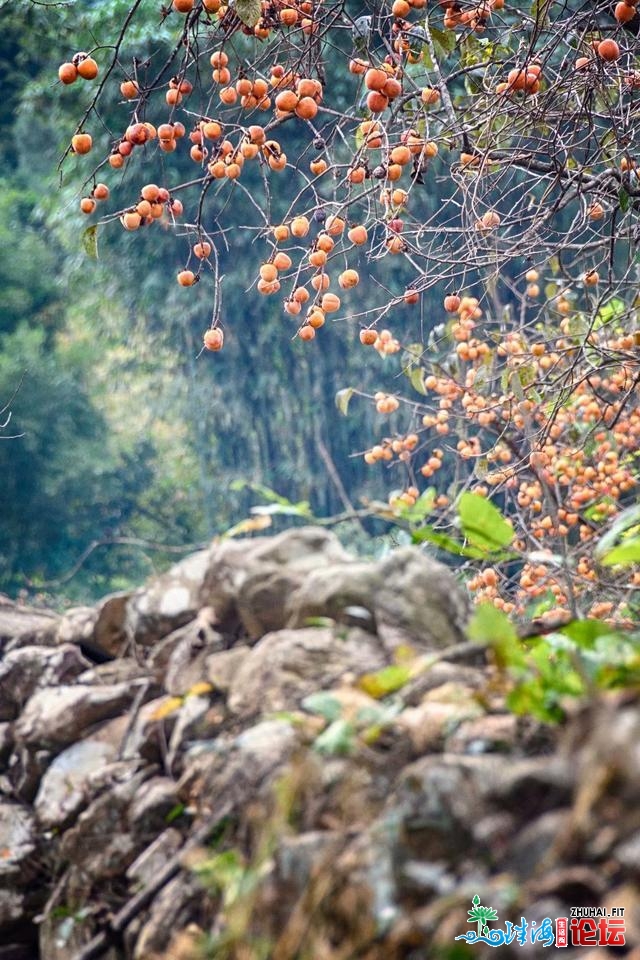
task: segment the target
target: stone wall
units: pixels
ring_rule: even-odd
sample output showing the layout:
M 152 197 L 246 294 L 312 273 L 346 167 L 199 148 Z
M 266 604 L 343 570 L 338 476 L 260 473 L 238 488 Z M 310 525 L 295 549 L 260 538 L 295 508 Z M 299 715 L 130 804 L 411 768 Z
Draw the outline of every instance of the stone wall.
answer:
M 401 548 L 375 563 L 354 559 L 326 530 L 305 527 L 276 536 L 214 543 L 136 591 L 58 616 L 0 601 L 0 960 L 202 960 L 414 960 L 495 955 L 491 947 L 467 947 L 454 937 L 477 928 L 466 917 L 476 894 L 500 914 L 493 926 L 567 916 L 571 907 L 625 906 L 626 955 L 640 958 L 640 917 L 637 888 L 640 871 L 640 717 L 636 695 L 603 699 L 578 712 L 563 729 L 548 728 L 505 710 L 502 678 L 481 649 L 466 641 L 467 604 L 450 571 L 414 548 Z M 394 674 L 380 670 L 413 664 L 396 695 L 381 697 Z M 543 947 L 503 946 L 502 957 L 539 956 Z M 597 960 L 619 954 L 597 946 Z M 584 947 L 567 955 L 589 957 Z

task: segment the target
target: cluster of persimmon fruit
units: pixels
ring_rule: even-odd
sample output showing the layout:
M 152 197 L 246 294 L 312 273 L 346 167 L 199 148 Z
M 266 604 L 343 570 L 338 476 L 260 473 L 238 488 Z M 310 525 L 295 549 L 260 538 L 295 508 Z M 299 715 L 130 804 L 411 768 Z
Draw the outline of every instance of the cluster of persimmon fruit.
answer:
M 500 496 L 517 529 L 513 546 L 524 558 L 517 575 L 497 565 L 477 569 L 467 582 L 477 602 L 490 601 L 508 613 L 522 614 L 534 603 L 551 597 L 552 617 L 568 616 L 577 603 L 586 615 L 622 622 L 628 617 L 627 598 L 640 584 L 640 571 L 617 575 L 615 599 L 609 598 L 592 550 L 602 532 L 629 502 L 638 485 L 637 451 L 640 446 L 640 397 L 637 386 L 637 352 L 640 345 L 640 328 L 632 316 L 626 329 L 603 326 L 591 334 L 586 344 L 571 331 L 571 313 L 578 313 L 579 303 L 566 297 L 557 336 L 511 329 L 498 336 L 476 297 L 453 294 L 444 298 L 444 310 L 454 318 L 447 325 L 456 363 L 434 364 L 430 373 L 425 369 L 423 385 L 433 401 L 407 405 L 420 420 L 412 432 L 382 439 L 363 455 L 367 464 L 396 461 L 430 480 L 454 458 L 468 464 L 468 487 L 483 496 Z M 574 381 L 576 362 L 585 348 L 603 359 L 599 369 Z M 413 506 L 419 491 L 414 481 L 404 491 L 392 495 L 390 506 Z M 378 394 L 373 398 L 378 414 L 393 414 L 401 404 L 397 397 Z M 444 516 L 452 509 L 451 497 L 441 491 L 434 501 Z M 550 391 L 561 398 L 552 411 L 540 398 Z M 528 270 L 524 279 L 530 285 L 540 279 L 537 270 Z
M 300 248 L 304 255 L 294 268 L 293 281 L 284 302 L 284 313 L 301 319 L 297 334 L 301 340 L 312 340 L 328 314 L 341 309 L 341 296 L 328 288 L 333 280 L 328 261 L 343 255 L 346 248 L 369 244 L 371 231 L 351 209 L 358 203 L 357 185 L 366 192 L 372 179 L 382 182 L 380 225 L 384 233 L 383 252 L 399 254 L 406 250 L 402 219 L 398 214 L 408 200 L 408 191 L 393 185 L 404 176 L 412 182 L 438 153 L 438 144 L 421 132 L 420 113 L 440 106 L 441 94 L 437 87 L 405 84 L 405 63 L 417 62 L 408 34 L 412 25 L 406 18 L 425 7 L 427 0 L 394 0 L 390 5 L 394 54 L 382 53 L 370 60 L 352 56 L 348 70 L 362 83 L 369 117 L 356 123 L 353 156 L 348 164 L 336 167 L 324 153 L 309 161 L 309 175 L 317 180 L 327 174 L 344 189 L 344 203 L 335 202 L 337 212 L 311 240 L 293 250 L 277 249 L 259 269 L 257 290 L 264 295 L 277 293 Z M 253 68 L 250 77 L 239 61 L 232 65 L 227 50 L 220 48 L 206 53 L 211 70 L 212 96 L 219 99 L 220 116 L 200 116 L 189 131 L 176 114 L 182 107 L 192 119 L 195 112 L 188 107 L 195 87 L 187 75 L 189 57 L 164 88 L 164 100 L 171 114 L 159 125 L 143 119 L 152 91 L 146 90 L 135 73 L 120 82 L 121 98 L 136 105 L 130 123 L 113 145 L 107 161 L 112 170 L 122 170 L 136 150 L 152 147 L 164 153 L 174 153 L 184 139 L 193 162 L 201 168 L 203 185 L 212 178 L 233 182 L 241 177 L 245 163 L 255 159 L 276 174 L 291 165 L 279 141 L 269 134 L 274 126 L 294 118 L 309 125 L 310 133 L 324 99 L 324 87 L 318 78 L 299 73 L 300 55 L 295 68 L 276 62 L 261 75 Z M 323 13 L 322 0 L 264 0 L 257 25 L 250 27 L 238 20 L 229 5 L 217 0 L 173 0 L 172 10 L 186 17 L 192 29 L 216 19 L 225 29 L 226 38 L 237 28 L 265 40 L 273 30 L 300 30 L 310 41 Z M 167 188 L 149 184 L 132 205 L 113 214 L 129 232 L 159 221 L 172 222 L 183 213 L 182 202 Z M 480 31 L 494 10 L 503 9 L 504 0 L 484 0 L 463 11 L 457 2 L 440 3 L 445 27 L 462 25 Z M 78 76 L 91 81 L 99 74 L 95 58 L 81 51 L 58 69 L 62 84 L 72 84 Z M 196 284 L 209 257 L 213 240 L 199 229 L 191 250 L 201 266 L 178 271 L 177 281 L 182 287 Z M 361 330 L 361 341 L 385 355 L 400 349 L 392 335 L 369 328 Z M 273 229 L 277 244 L 288 238 L 303 240 L 310 210 Z M 94 179 L 88 194 L 80 199 L 80 211 L 90 216 L 109 195 L 108 184 Z M 348 290 L 360 284 L 357 266 L 344 265 L 336 277 L 339 290 Z M 82 157 L 93 149 L 92 135 L 80 128 L 72 138 L 70 151 Z M 488 232 L 499 225 L 498 214 L 490 210 L 480 221 L 478 228 Z M 400 97 L 404 107 L 391 122 L 377 118 L 392 107 Z M 407 303 L 418 302 L 418 292 L 407 289 L 402 299 Z M 253 113 L 268 113 L 263 123 L 251 122 Z M 408 123 L 404 118 L 408 102 L 414 103 Z M 308 278 L 300 276 L 302 269 L 314 273 Z M 211 348 L 210 336 L 204 346 Z
M 266 176 L 294 170 L 305 181 L 282 223 L 263 222 L 268 253 L 255 264 L 255 288 L 260 295 L 282 297 L 284 314 L 294 319 L 298 339 L 310 342 L 361 281 L 362 260 L 415 252 L 420 220 L 411 234 L 405 226 L 411 193 L 443 146 L 452 147 L 448 87 L 418 65 L 428 46 L 417 30 L 428 0 L 388 0 L 389 43 L 356 45 L 347 67 L 359 88 L 354 112 L 338 113 L 325 100 L 331 88 L 314 75 L 312 47 L 329 27 L 336 8 L 319 0 L 263 0 L 256 25 L 248 26 L 224 0 L 171 0 L 184 35 L 225 36 L 214 48 L 187 44 L 180 70 L 157 91 L 164 99 L 162 123 L 145 120 L 155 89 L 146 89 L 136 69 L 120 83 L 120 96 L 131 105 L 132 116 L 104 162 L 115 171 L 123 170 L 134 154 L 187 152 L 199 171 L 191 185 L 237 189 L 246 164 L 259 165 Z M 492 321 L 480 299 L 463 292 L 446 296 L 448 363 L 425 364 L 422 386 L 427 399 L 414 402 L 389 393 L 376 393 L 372 399 L 379 416 L 395 416 L 404 408 L 413 416 L 409 430 L 382 438 L 363 454 L 367 464 L 399 465 L 409 478 L 405 489 L 393 495 L 391 507 L 415 505 L 422 479 L 436 487 L 435 508 L 445 528 L 455 508 L 456 485 L 446 486 L 453 458 L 470 490 L 500 498 L 514 522 L 521 565 L 485 566 L 470 577 L 469 586 L 476 597 L 518 614 L 550 595 L 556 610 L 570 612 L 578 602 L 589 615 L 625 619 L 625 601 L 609 599 L 593 557 L 593 544 L 635 490 L 634 458 L 640 439 L 636 357 L 640 337 L 632 313 L 627 328 L 594 327 L 587 336 L 574 333 L 579 306 L 573 294 L 561 292 L 546 306 L 554 324 L 538 330 L 534 325 L 506 331 Z M 178 219 L 185 210 L 175 188 L 146 183 L 130 205 L 109 215 L 129 231 Z M 508 114 L 553 83 L 544 79 L 550 60 L 533 55 L 510 69 L 500 67 L 494 91 Z M 505 0 L 439 0 L 430 4 L 429 25 L 442 22 L 444 29 L 482 34 Z M 182 288 L 197 284 L 204 268 L 215 270 L 215 234 L 206 232 L 199 216 L 189 227 L 190 257 L 175 279 Z M 589 42 L 573 65 L 580 76 L 617 74 L 622 53 L 616 38 L 606 37 Z M 286 55 L 244 63 L 231 36 L 236 29 L 264 41 L 277 32 Z M 277 130 L 290 123 L 309 134 L 315 152 L 303 172 L 300 159 L 288 160 Z M 392 331 L 362 319 L 359 342 L 385 356 L 403 349 Z M 81 51 L 59 67 L 61 84 L 96 79 L 99 67 L 91 55 Z M 91 215 L 110 192 L 95 171 L 79 206 Z M 456 156 L 467 183 L 486 167 L 491 154 L 465 151 Z M 471 225 L 474 238 L 505 227 L 492 203 Z M 523 301 L 528 309 L 545 288 L 535 268 L 524 273 Z M 424 284 L 420 279 L 385 307 L 419 304 Z M 594 266 L 580 276 L 578 299 L 599 289 L 600 274 Z M 205 350 L 220 351 L 225 336 L 216 317 L 203 339 Z M 621 0 L 613 10 L 619 25 L 628 24 L 637 13 L 637 0 Z M 71 151 L 81 157 L 92 151 L 92 135 L 79 128 L 71 142 Z M 603 221 L 608 201 L 599 197 L 588 205 L 588 221 Z M 338 146 L 330 148 L 320 130 L 325 120 L 339 128 Z M 640 70 L 624 74 L 627 89 L 640 88 Z M 623 156 L 620 173 L 629 175 L 635 161 Z M 194 107 L 191 71 L 203 100 Z M 627 586 L 640 586 L 640 574 L 633 572 Z M 212 84 L 201 82 L 207 60 Z
M 301 340 L 312 340 L 328 314 L 341 309 L 340 295 L 328 289 L 333 279 L 326 264 L 350 247 L 365 246 L 371 238 L 365 224 L 346 220 L 346 212 L 359 201 L 358 184 L 366 191 L 372 179 L 384 182 L 379 198 L 385 251 L 395 255 L 404 251 L 402 210 L 408 202 L 409 191 L 393 184 L 408 172 L 425 169 L 425 164 L 439 153 L 437 144 L 419 133 L 414 126 L 405 126 L 390 139 L 388 126 L 376 118 L 402 91 L 402 67 L 389 56 L 377 66 L 366 60 L 352 58 L 348 70 L 363 80 L 371 118 L 355 123 L 353 161 L 334 169 L 323 156 L 310 160 L 309 174 L 317 179 L 330 172 L 345 190 L 344 204 L 335 204 L 343 215 L 330 215 L 320 231 L 312 230 L 312 240 L 303 240 L 317 221 L 313 211 L 290 218 L 290 222 L 274 226 L 272 236 L 277 245 L 291 238 L 297 243 L 296 250 L 274 250 L 269 260 L 260 266 L 257 290 L 264 295 L 280 291 L 282 273 L 291 270 L 294 256 L 302 249 L 304 258 L 295 267 L 294 281 L 284 302 L 285 314 L 298 316 L 305 312 L 297 333 Z M 324 89 L 319 80 L 286 68 L 282 63 L 272 64 L 268 79 L 256 75 L 251 79 L 240 70 L 233 79 L 227 52 L 218 48 L 209 55 L 213 84 L 217 85 L 222 108 L 237 106 L 246 111 L 270 111 L 271 121 L 241 124 L 207 116 L 196 119 L 189 133 L 183 123 L 172 116 L 158 125 L 134 117 L 107 157 L 110 168 L 120 171 L 136 149 L 154 146 L 162 152 L 173 153 L 184 138 L 192 161 L 203 170 L 202 183 L 210 179 L 238 180 L 245 162 L 257 159 L 274 173 L 285 169 L 288 161 L 279 141 L 269 136 L 270 125 L 296 117 L 303 121 L 313 121 L 323 101 Z M 125 230 L 134 231 L 158 220 L 173 221 L 183 213 L 182 203 L 165 187 L 145 186 L 135 203 L 116 214 Z M 193 84 L 183 75 L 171 77 L 165 92 L 166 104 L 174 111 L 193 93 Z M 383 354 L 396 352 L 399 347 L 393 338 L 365 328 L 360 339 Z M 109 198 L 109 187 L 103 182 L 94 182 L 89 194 L 80 199 L 81 212 L 92 215 L 100 201 Z M 349 290 L 361 282 L 357 268 L 346 266 L 336 274 L 340 290 Z M 213 240 L 200 231 L 191 251 L 202 264 L 208 261 Z M 92 136 L 82 130 L 72 137 L 71 152 L 82 156 L 92 151 Z M 119 85 L 123 99 L 139 101 L 145 97 L 137 80 L 128 77 Z M 439 104 L 440 94 L 435 87 L 422 87 L 415 92 L 422 109 Z M 199 280 L 201 268 L 192 271 L 188 266 L 177 274 L 178 284 L 189 287 Z M 417 303 L 418 293 L 409 289 L 403 296 L 405 303 Z M 80 53 L 73 58 L 81 66 L 91 59 Z M 313 271 L 313 276 L 301 283 L 301 270 Z

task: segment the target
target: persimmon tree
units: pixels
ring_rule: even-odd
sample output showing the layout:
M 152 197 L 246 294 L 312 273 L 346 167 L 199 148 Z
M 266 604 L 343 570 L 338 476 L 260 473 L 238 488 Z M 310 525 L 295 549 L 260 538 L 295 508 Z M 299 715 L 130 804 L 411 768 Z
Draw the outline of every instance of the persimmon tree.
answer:
M 283 336 L 296 336 L 307 350 L 322 349 L 322 328 L 328 320 L 357 328 L 362 349 L 398 367 L 398 390 L 369 396 L 348 387 L 337 398 L 343 413 L 354 393 L 375 404 L 386 425 L 361 456 L 392 471 L 389 510 L 415 534 L 463 557 L 471 591 L 509 612 L 633 619 L 640 576 L 632 548 L 621 566 L 605 554 L 632 523 L 640 433 L 637 239 L 640 181 L 635 165 L 640 93 L 636 3 L 524 0 L 401 0 L 360 4 L 330 0 L 180 0 L 152 9 L 136 0 L 125 14 L 118 37 L 101 37 L 94 50 L 73 54 L 59 68 L 60 85 L 86 84 L 87 103 L 60 164 L 81 186 L 80 210 L 96 220 L 85 232 L 85 247 L 95 253 L 96 229 L 156 230 L 159 244 L 174 243 L 182 260 L 174 281 L 186 288 L 205 283 L 211 296 L 202 349 L 219 353 L 234 327 L 225 314 L 223 267 L 245 272 L 248 310 L 255 295 L 282 300 Z M 139 37 L 149 27 L 143 55 L 128 56 L 130 30 Z M 102 104 L 114 89 L 121 99 L 117 123 Z M 234 243 L 248 235 L 254 259 L 235 257 Z M 153 43 L 160 19 L 163 42 Z

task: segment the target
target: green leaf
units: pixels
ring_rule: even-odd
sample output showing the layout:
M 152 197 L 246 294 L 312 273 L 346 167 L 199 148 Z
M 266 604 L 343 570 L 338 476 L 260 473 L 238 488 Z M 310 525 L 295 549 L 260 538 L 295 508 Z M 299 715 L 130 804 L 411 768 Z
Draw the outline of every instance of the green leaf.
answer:
M 611 527 L 600 539 L 594 551 L 595 556 L 599 558 L 608 552 L 625 531 L 634 532 L 629 529 L 640 523 L 640 503 L 627 508 L 621 512 L 613 523 Z
M 342 712 L 342 706 L 339 700 L 329 692 L 324 691 L 320 691 L 307 696 L 301 703 L 302 707 L 307 711 L 318 715 L 331 722 L 339 719 Z
M 569 638 L 577 645 L 582 648 L 588 649 L 593 647 L 597 639 L 603 636 L 611 635 L 612 631 L 611 627 L 601 621 L 594 619 L 585 619 L 581 620 L 574 620 L 559 628 L 557 632 Z
M 629 195 L 625 189 L 621 186 L 618 197 L 619 205 L 621 212 L 626 213 L 629 208 Z
M 522 669 L 526 666 L 525 654 L 520 640 L 514 627 L 506 614 L 489 603 L 484 603 L 477 606 L 467 628 L 467 636 L 473 641 L 491 648 L 495 653 L 497 660 L 500 666 Z
M 402 688 L 412 676 L 411 668 L 407 665 L 392 665 L 373 673 L 366 674 L 359 678 L 357 686 L 374 699 L 380 699 Z
M 424 491 L 412 506 L 402 504 L 397 509 L 398 516 L 403 520 L 410 524 L 414 525 L 420 523 L 432 512 L 437 494 L 436 488 L 430 487 Z
M 336 405 L 340 412 L 345 416 L 347 415 L 349 403 L 354 393 L 354 388 L 349 387 L 340 390 L 336 393 L 335 400 Z
M 257 515 L 275 515 L 294 516 L 308 518 L 314 518 L 308 502 L 304 501 L 297 504 L 284 505 L 277 503 L 262 505 L 257 505 L 251 508 L 251 513 Z
M 85 229 L 82 234 L 82 243 L 84 251 L 89 258 L 96 260 L 98 259 L 98 248 L 97 239 L 98 225 L 94 224 Z
M 415 367 L 410 371 L 409 378 L 410 382 L 415 391 L 422 395 L 426 395 L 428 391 L 426 389 L 424 385 L 424 370 L 420 367 Z
M 514 379 L 517 379 L 522 388 L 526 388 L 536 381 L 538 375 L 536 366 L 533 364 L 523 364 L 516 369 Z
M 324 616 L 317 616 L 313 617 L 308 617 L 304 619 L 304 627 L 327 628 L 335 626 L 336 622 L 333 618 Z
M 431 36 L 437 55 L 446 58 L 455 49 L 457 41 L 455 31 L 449 30 L 440 30 L 430 25 L 430 30 Z
M 249 27 L 255 27 L 260 19 L 262 12 L 262 7 L 261 0 L 236 0 L 234 7 L 236 14 L 243 23 Z
M 321 753 L 329 755 L 345 755 L 351 753 L 353 749 L 355 741 L 355 730 L 352 724 L 342 719 L 338 719 L 333 722 L 318 736 L 314 742 L 314 749 Z
M 417 530 L 412 532 L 412 542 L 419 543 L 427 541 L 432 543 L 445 551 L 457 556 L 463 556 L 475 559 L 484 559 L 486 556 L 486 551 L 464 545 L 447 534 L 437 530 L 429 525 L 425 525 Z
M 636 563 L 640 563 L 640 537 L 634 537 L 623 542 L 607 553 L 600 561 L 604 566 L 621 565 L 627 565 Z
M 625 314 L 627 310 L 625 303 L 619 298 L 613 297 L 605 304 L 600 308 L 596 316 L 596 321 L 593 327 L 596 329 L 615 320 L 621 319 Z
M 510 545 L 514 537 L 514 531 L 512 527 L 506 520 L 498 508 L 487 499 L 475 493 L 465 492 L 460 497 L 458 503 L 458 512 L 464 536 L 474 545 L 482 550 L 489 551 L 499 550 Z
M 186 807 L 184 803 L 176 803 L 165 817 L 165 823 L 170 824 L 174 821 L 182 816 L 185 811 Z

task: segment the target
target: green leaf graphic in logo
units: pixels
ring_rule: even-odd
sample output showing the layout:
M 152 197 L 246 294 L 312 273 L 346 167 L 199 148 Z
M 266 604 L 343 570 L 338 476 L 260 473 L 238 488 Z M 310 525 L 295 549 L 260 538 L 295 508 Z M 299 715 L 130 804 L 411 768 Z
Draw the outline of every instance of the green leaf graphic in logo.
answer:
M 496 910 L 492 908 L 482 906 L 480 902 L 480 897 L 476 895 L 472 898 L 473 908 L 468 913 L 469 923 L 477 923 L 478 927 L 478 937 L 489 935 L 489 929 L 486 923 L 498 920 L 498 915 Z

